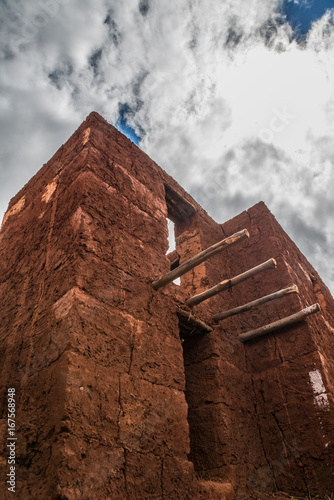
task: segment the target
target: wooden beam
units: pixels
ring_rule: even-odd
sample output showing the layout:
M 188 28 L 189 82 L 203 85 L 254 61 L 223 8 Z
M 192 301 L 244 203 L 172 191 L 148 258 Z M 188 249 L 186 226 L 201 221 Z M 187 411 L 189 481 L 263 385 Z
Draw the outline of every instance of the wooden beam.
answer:
M 239 335 L 239 340 L 244 343 L 249 340 L 263 336 L 269 333 L 277 330 L 281 328 L 289 326 L 301 321 L 308 316 L 317 312 L 321 310 L 320 305 L 316 303 L 294 314 L 274 322 L 252 331 Z
M 222 240 L 196 255 L 176 268 L 160 278 L 160 279 L 153 281 L 152 285 L 156 290 L 164 286 L 173 281 L 208 259 L 214 255 L 219 253 L 226 248 L 237 242 L 249 237 L 249 232 L 245 229 L 223 240 Z
M 286 295 L 293 293 L 299 293 L 298 287 L 295 285 L 292 286 L 263 297 L 248 303 L 232 309 L 218 313 L 213 316 L 214 321 L 217 322 L 224 319 L 244 312 L 268 302 L 278 299 Z
M 176 312 L 178 316 L 179 320 L 180 328 L 180 333 L 181 337 L 185 338 L 188 336 L 192 335 L 193 332 L 198 333 L 209 333 L 213 331 L 213 328 L 211 327 L 203 321 L 194 316 L 193 314 L 188 311 L 186 311 L 178 307 Z
M 269 260 L 229 280 L 225 280 L 221 282 L 215 286 L 201 293 L 194 296 L 186 301 L 187 306 L 193 306 L 223 291 L 228 289 L 237 284 L 252 277 L 261 272 L 265 270 L 278 267 L 275 259 L 269 259 Z
M 166 203 L 167 205 L 168 217 L 175 223 L 179 221 L 188 219 L 197 212 L 197 209 L 180 194 L 167 184 L 164 182 Z

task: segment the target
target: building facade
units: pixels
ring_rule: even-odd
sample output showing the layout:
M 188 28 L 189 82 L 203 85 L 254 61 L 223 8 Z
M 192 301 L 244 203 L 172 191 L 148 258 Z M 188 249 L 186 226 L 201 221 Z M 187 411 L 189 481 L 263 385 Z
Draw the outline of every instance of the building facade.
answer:
M 211 219 L 196 201 L 142 151 L 96 113 L 92 113 L 68 141 L 11 201 L 0 231 L 1 357 L 1 487 L 6 498 L 13 498 L 8 488 L 8 388 L 14 388 L 16 409 L 15 448 L 16 491 L 21 499 L 152 499 L 249 498 L 250 492 L 284 491 L 296 495 L 325 495 L 334 492 L 334 405 L 333 394 L 334 366 L 334 305 L 332 297 L 318 275 L 262 202 L 221 225 Z M 181 275 L 181 285 L 171 282 L 159 287 L 159 279 L 223 240 L 242 232 L 243 236 Z M 216 315 L 295 285 L 295 289 L 249 310 L 217 320 Z M 188 300 L 225 281 L 222 291 L 193 306 Z M 248 341 L 241 336 L 282 319 L 282 326 Z M 167 218 L 175 224 L 176 250 L 166 255 L 168 247 Z M 316 312 L 290 324 L 284 320 L 316 304 Z M 269 265 L 240 281 L 233 279 L 269 261 Z

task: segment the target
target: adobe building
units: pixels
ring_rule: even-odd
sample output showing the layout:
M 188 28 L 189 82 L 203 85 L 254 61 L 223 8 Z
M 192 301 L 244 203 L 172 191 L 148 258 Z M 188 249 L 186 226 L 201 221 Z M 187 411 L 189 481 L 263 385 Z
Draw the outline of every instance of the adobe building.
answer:
M 334 301 L 321 279 L 262 202 L 221 225 L 215 221 L 159 166 L 98 114 L 93 112 L 53 157 L 11 201 L 0 231 L 1 357 L 1 499 L 142 499 L 236 499 L 261 498 L 261 494 L 279 491 L 300 496 L 318 495 L 322 498 L 334 492 L 334 397 Z M 15 495 L 9 489 L 9 430 L 7 408 L 9 387 L 15 389 Z M 167 217 L 176 224 L 176 250 L 167 256 L 168 242 Z M 172 282 L 181 273 L 181 285 Z

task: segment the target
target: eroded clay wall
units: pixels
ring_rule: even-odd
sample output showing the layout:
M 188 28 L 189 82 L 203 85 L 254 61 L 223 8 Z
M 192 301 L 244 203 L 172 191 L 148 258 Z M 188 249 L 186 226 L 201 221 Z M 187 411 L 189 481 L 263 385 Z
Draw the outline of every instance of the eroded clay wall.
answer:
M 229 318 L 223 321 L 227 331 L 241 333 L 285 317 L 317 302 L 321 305 L 321 312 L 296 325 L 247 343 L 244 347 L 247 371 L 251 374 L 253 395 L 262 445 L 268 467 L 258 469 L 249 477 L 249 486 L 253 489 L 255 485 L 260 491 L 270 487 L 273 481 L 276 489 L 296 494 L 308 494 L 324 496 L 334 491 L 333 460 L 333 429 L 334 417 L 333 386 L 334 310 L 332 297 L 316 272 L 283 230 L 262 202 L 221 226 L 227 235 L 246 226 L 251 235 L 242 253 L 234 252 L 230 259 L 231 273 L 238 274 L 242 260 L 245 267 L 251 267 L 271 257 L 275 258 L 278 265 L 277 270 L 264 273 L 249 281 L 235 287 L 231 304 L 234 307 L 294 284 L 299 287 L 299 295 L 290 295 L 233 318 Z
M 1 482 L 6 483 L 6 390 L 14 385 L 17 396 L 17 487 L 21 498 L 108 498 L 112 499 L 209 498 L 195 477 L 217 482 L 209 484 L 212 498 L 220 498 L 233 489 L 240 500 L 246 490 L 272 491 L 277 488 L 295 493 L 328 491 L 331 487 L 331 471 L 333 387 L 333 301 L 325 286 L 262 203 L 221 226 L 212 220 L 196 202 L 140 150 L 96 113 L 92 113 L 72 137 L 10 203 L 0 234 L 1 354 Z M 181 277 L 181 286 L 172 283 L 156 292 L 151 282 L 171 269 L 168 256 L 166 184 L 195 209 L 192 217 L 176 217 L 176 251 L 181 263 L 225 237 L 247 227 L 251 239 L 240 242 Z M 270 258 L 276 258 L 279 269 L 267 271 L 195 307 L 190 311 L 213 327 L 214 332 L 181 341 L 176 306 L 186 308 L 185 299 Z M 237 340 L 239 334 L 296 311 L 315 302 L 320 302 L 323 312 L 288 330 L 244 345 Z M 215 325 L 212 315 L 295 283 L 301 293 Z
M 213 480 L 230 482 L 236 492 L 245 490 L 247 484 L 255 469 L 265 468 L 266 462 L 255 412 L 255 402 L 251 377 L 249 373 L 243 345 L 237 339 L 237 332 L 234 327 L 226 329 L 225 325 L 216 325 L 212 319 L 214 314 L 230 307 L 234 299 L 227 291 L 192 308 L 192 312 L 215 329 L 212 333 L 204 335 L 195 335 L 183 342 L 186 376 L 186 394 L 189 407 L 188 417 L 190 426 L 191 454 L 198 476 Z M 193 270 L 181 283 L 186 298 L 210 288 L 222 280 L 233 277 L 233 269 L 229 263 L 235 256 L 239 256 L 239 273 L 247 270 L 247 264 L 241 256 L 245 249 L 245 242 L 242 241 Z M 187 228 L 181 225 L 177 239 L 179 251 L 185 260 L 200 251 L 237 231 L 232 230 L 227 234 L 202 214 L 193 217 Z M 201 244 L 190 247 L 188 236 L 189 232 L 196 235 Z M 273 272 L 269 271 L 266 278 L 269 281 Z
M 8 387 L 16 387 L 17 413 L 17 492 L 21 498 L 111 498 L 188 498 L 194 496 L 192 463 L 188 461 L 189 439 L 183 358 L 177 319 L 171 297 L 153 292 L 152 278 L 168 270 L 166 207 L 163 181 L 156 167 L 144 154 L 140 157 L 129 141 L 97 115 L 93 113 L 67 143 L 12 201 L 1 231 L 0 241 L 1 311 L 1 356 L 2 366 L 1 389 L 2 412 L 1 489 L 5 485 L 6 463 L 6 417 L 5 396 Z
M 192 312 L 198 317 L 214 327 L 214 331 L 204 336 L 196 335 L 183 341 L 186 381 L 186 391 L 191 448 L 190 457 L 200 478 L 231 483 L 234 490 L 241 490 L 246 486 L 247 478 L 255 467 L 264 467 L 266 463 L 254 414 L 254 401 L 252 395 L 251 378 L 247 370 L 243 346 L 235 339 L 236 331 L 226 333 L 224 329 L 212 321 L 213 314 L 225 307 L 229 299 L 229 294 L 223 294 L 192 308 Z M 229 258 L 236 252 L 243 252 L 244 242 L 240 242 L 233 247 L 212 258 L 181 277 L 181 286 L 168 285 L 165 292 L 175 297 L 179 306 L 187 308 L 184 301 L 195 294 L 203 291 L 230 276 Z M 197 204 L 197 213 L 188 220 L 176 222 L 176 250 L 180 258 L 180 264 L 225 237 L 222 228 L 209 217 Z M 173 180 L 166 178 L 170 185 L 183 195 L 187 196 Z
M 249 491 L 286 491 L 292 494 L 329 494 L 334 491 L 332 450 L 333 434 L 333 325 L 334 303 L 330 293 L 310 264 L 287 235 L 264 204 L 260 203 L 221 226 L 222 232 L 201 208 L 189 221 L 176 223 L 176 241 L 181 263 L 219 240 L 245 228 L 250 232 L 250 238 L 232 247 L 181 277 L 182 301 L 213 286 L 222 280 L 231 278 L 272 258 L 277 261 L 277 269 L 268 270 L 192 308 L 191 312 L 215 328 L 213 332 L 204 336 L 196 336 L 183 342 L 187 386 L 188 418 L 190 424 L 191 458 L 200 477 L 231 482 L 236 492 Z M 298 324 L 244 345 L 238 339 L 239 335 L 295 313 L 317 302 L 321 305 L 321 312 Z M 298 285 L 299 294 L 292 294 L 221 322 L 216 327 L 212 320 L 213 314 L 238 306 L 293 285 Z M 174 188 L 186 196 L 175 183 Z

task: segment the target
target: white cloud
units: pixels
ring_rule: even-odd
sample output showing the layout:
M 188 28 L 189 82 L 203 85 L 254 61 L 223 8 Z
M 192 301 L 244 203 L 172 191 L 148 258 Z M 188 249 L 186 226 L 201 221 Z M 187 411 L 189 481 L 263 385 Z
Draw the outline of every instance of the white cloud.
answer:
M 0 12 L 4 28 L 0 44 L 3 51 L 0 101 L 2 133 L 1 164 L 1 209 L 3 213 L 8 201 L 68 137 L 93 108 L 111 122 L 116 123 L 120 104 L 129 105 L 128 120 L 143 137 L 141 147 L 198 198 L 215 218 L 222 222 L 263 198 L 296 242 L 334 290 L 333 248 L 334 240 L 332 189 L 333 183 L 334 86 L 333 25 L 330 13 L 314 24 L 306 44 L 301 47 L 292 39 L 292 30 L 276 12 L 282 1 L 238 0 L 221 3 L 217 0 L 181 0 L 169 2 L 154 2 L 150 0 L 99 0 L 95 2 L 72 0 L 49 0 L 24 2 L 20 0 L 14 4 L 1 3 Z M 46 7 L 43 26 L 28 31 Z

